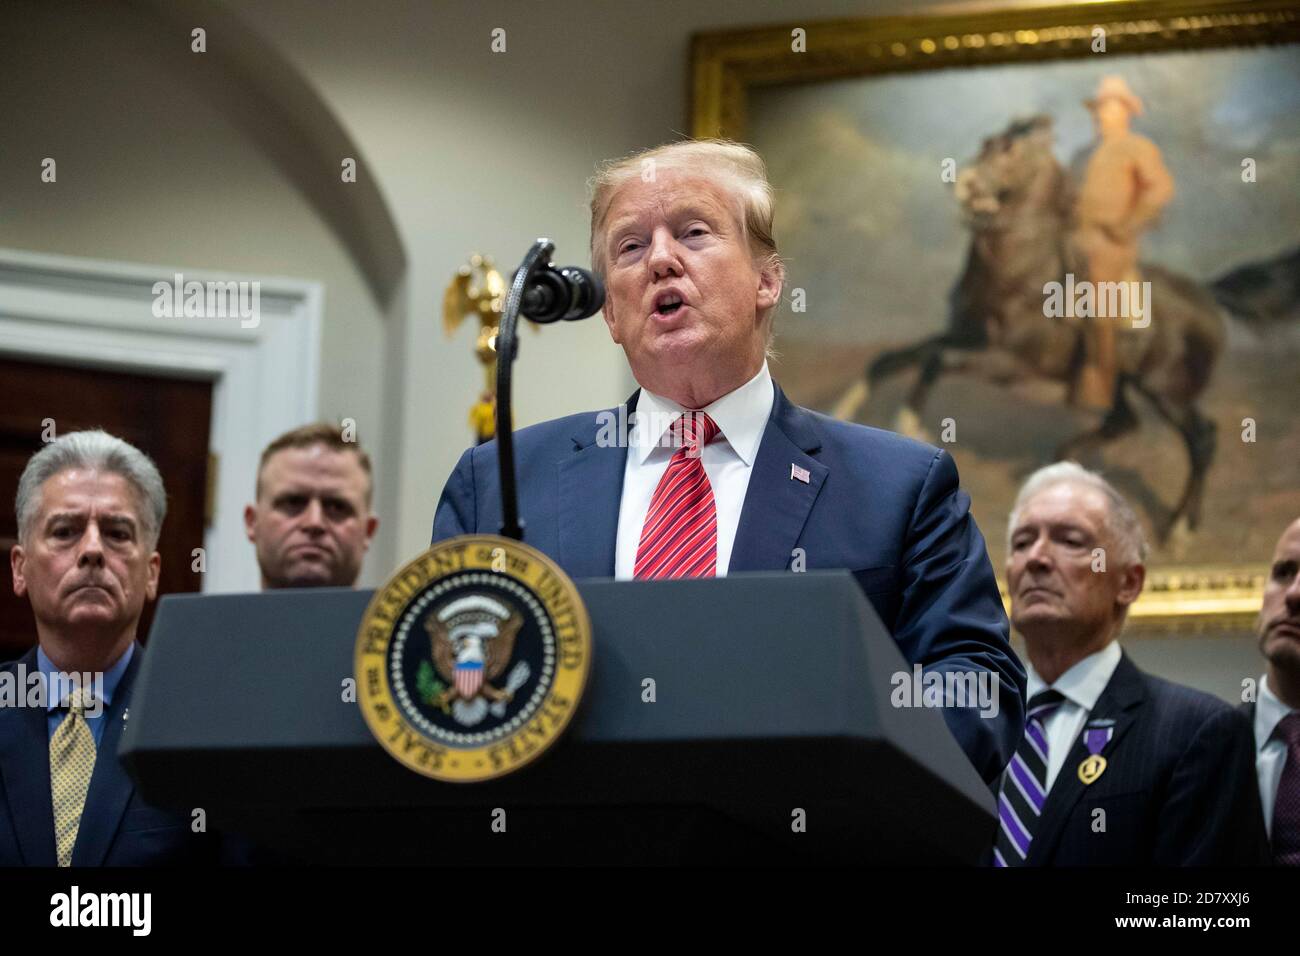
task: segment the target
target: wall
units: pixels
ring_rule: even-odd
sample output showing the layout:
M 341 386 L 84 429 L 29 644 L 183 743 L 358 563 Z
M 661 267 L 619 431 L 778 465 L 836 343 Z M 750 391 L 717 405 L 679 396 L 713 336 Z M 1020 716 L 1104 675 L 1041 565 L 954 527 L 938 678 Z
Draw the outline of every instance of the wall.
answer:
M 364 443 L 383 441 L 379 388 L 385 331 L 382 311 L 343 246 L 278 167 L 252 145 L 237 120 L 192 89 L 181 75 L 160 65 L 157 53 L 164 44 L 188 45 L 188 38 L 162 35 L 154 20 L 128 6 L 107 4 L 67 7 L 22 2 L 6 4 L 6 29 L 0 61 L 0 87 L 6 94 L 0 109 L 5 147 L 0 153 L 0 247 L 197 270 L 203 269 L 317 280 L 325 285 L 325 319 L 322 334 L 320 413 L 326 418 L 355 417 Z M 57 160 L 57 182 L 40 182 L 41 161 L 47 156 Z M 370 564 L 366 577 L 378 582 L 387 571 L 388 560 Z M 378 550 L 392 552 L 389 527 Z M 249 474 L 247 494 L 253 496 L 253 476 Z M 253 561 L 251 547 L 242 560 Z
M 392 302 L 378 303 L 342 241 L 278 166 L 256 148 L 228 104 L 215 104 L 156 63 L 159 46 L 188 42 L 141 3 L 104 3 L 63 14 L 31 2 L 9 3 L 0 66 L 0 114 L 6 147 L 0 154 L 0 246 L 189 267 L 278 274 L 321 281 L 326 285 L 321 413 L 358 419 L 380 476 L 381 533 L 364 578 L 372 584 L 427 544 L 437 494 L 469 438 L 465 415 L 481 380 L 468 326 L 448 341 L 441 331 L 441 296 L 449 277 L 472 251 L 485 252 L 510 269 L 537 235 L 554 238 L 561 262 L 586 263 L 585 179 L 597 161 L 677 137 L 687 129 L 688 38 L 694 30 L 895 13 L 970 11 L 1018 4 L 926 4 L 853 0 L 613 0 L 333 3 L 304 0 L 232 0 L 219 6 L 296 68 L 359 146 L 365 174 L 375 177 L 399 230 L 409 270 Z M 618 402 L 635 387 L 620 353 L 598 319 L 524 335 L 515 407 L 519 425 Z M 1167 674 L 1185 667 L 1193 682 L 1227 693 L 1222 668 L 1255 676 L 1253 643 L 1241 638 L 1192 652 L 1193 644 L 1141 641 L 1134 655 Z M 57 188 L 39 184 L 39 160 L 51 154 L 60 160 Z M 506 29 L 506 53 L 491 53 L 491 30 Z

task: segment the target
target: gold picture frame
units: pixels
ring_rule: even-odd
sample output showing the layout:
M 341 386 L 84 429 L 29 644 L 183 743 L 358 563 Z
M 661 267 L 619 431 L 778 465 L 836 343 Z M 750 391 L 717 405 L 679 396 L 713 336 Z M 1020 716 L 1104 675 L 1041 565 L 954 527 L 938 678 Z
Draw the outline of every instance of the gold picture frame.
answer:
M 1292 0 L 1191 0 L 1104 0 L 1092 3 L 968 13 L 829 20 L 699 33 L 691 38 L 691 131 L 696 138 L 719 137 L 745 141 L 749 91 L 762 86 L 798 84 L 899 72 L 1049 60 L 1081 56 L 1091 50 L 1096 27 L 1104 29 L 1109 51 L 1119 54 L 1300 42 L 1300 6 Z M 1266 563 L 1234 565 L 1199 565 L 1149 570 L 1147 587 L 1130 613 L 1126 634 L 1238 634 L 1252 630 L 1268 569 Z

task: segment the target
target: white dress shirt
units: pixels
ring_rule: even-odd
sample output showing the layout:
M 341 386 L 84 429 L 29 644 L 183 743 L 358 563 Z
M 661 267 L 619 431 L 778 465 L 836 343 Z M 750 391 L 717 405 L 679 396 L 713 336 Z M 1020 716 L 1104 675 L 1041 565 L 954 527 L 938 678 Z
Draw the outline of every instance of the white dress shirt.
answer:
M 774 388 L 766 360 L 757 374 L 743 385 L 702 409 L 719 426 L 720 434 L 702 450 L 701 459 L 714 496 L 717 516 L 716 576 L 727 574 L 735 536 L 755 459 L 773 406 Z M 658 443 L 673 421 L 688 409 L 642 388 L 635 411 L 636 419 L 629 438 L 617 533 L 615 578 L 632 579 L 643 526 L 654 492 L 677 448 Z
M 1082 659 L 1071 667 L 1053 684 L 1047 685 L 1035 671 L 1032 664 L 1027 664 L 1027 699 L 1048 688 L 1055 689 L 1066 698 L 1043 724 L 1049 748 L 1046 787 L 1049 791 L 1097 701 L 1109 682 L 1121 658 L 1121 650 L 1117 641 L 1112 640 L 1106 647 Z
M 1271 840 L 1274 807 L 1281 776 L 1287 757 L 1287 744 L 1280 738 L 1270 739 L 1278 723 L 1293 710 L 1280 700 L 1267 684 L 1267 675 L 1262 675 L 1259 681 L 1259 692 L 1255 707 L 1254 730 L 1256 749 L 1257 774 L 1265 826 Z

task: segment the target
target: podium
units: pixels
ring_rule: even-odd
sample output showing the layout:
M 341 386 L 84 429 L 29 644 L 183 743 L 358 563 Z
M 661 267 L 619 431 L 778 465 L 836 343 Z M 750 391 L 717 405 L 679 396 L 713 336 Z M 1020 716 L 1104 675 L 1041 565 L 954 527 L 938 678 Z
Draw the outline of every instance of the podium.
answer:
M 849 572 L 743 573 L 719 579 L 632 582 L 578 581 L 594 627 L 592 668 L 581 709 L 563 741 L 532 765 L 497 781 L 459 785 L 427 779 L 403 767 L 375 742 L 349 689 L 356 631 L 371 592 L 325 588 L 222 596 L 173 595 L 161 599 L 130 706 L 121 756 L 147 802 L 187 813 L 203 809 L 208 829 L 239 834 L 287 861 L 332 864 L 605 864 L 746 863 L 974 864 L 992 842 L 996 825 L 993 796 L 953 739 L 939 709 L 891 706 L 892 676 L 912 671 Z

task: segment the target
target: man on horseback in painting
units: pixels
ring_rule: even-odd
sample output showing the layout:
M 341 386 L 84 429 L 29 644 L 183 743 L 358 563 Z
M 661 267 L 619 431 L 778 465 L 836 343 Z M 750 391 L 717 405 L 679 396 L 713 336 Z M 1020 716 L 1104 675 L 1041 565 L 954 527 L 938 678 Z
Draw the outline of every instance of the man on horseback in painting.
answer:
M 1156 263 L 1143 263 L 1140 289 L 1149 284 L 1161 316 L 1148 324 L 1152 310 L 1144 300 L 1142 322 L 1132 313 L 1126 325 L 1116 326 L 1113 316 L 1133 310 L 1112 306 L 1102 288 L 1076 322 L 1049 307 L 1054 289 L 1063 290 L 1079 279 L 1084 290 L 1095 291 L 1089 280 L 1114 283 L 1138 276 L 1136 238 L 1164 201 L 1148 168 L 1123 152 L 1123 142 L 1102 142 L 1089 164 L 1101 175 L 1117 177 L 1110 213 L 1091 199 L 1081 203 L 1067 173 L 1055 157 L 1052 119 L 1043 115 L 1014 120 L 1003 132 L 985 138 L 978 154 L 959 171 L 953 192 L 972 237 L 961 272 L 950 292 L 947 329 L 876 355 L 834 408 L 838 418 L 854 419 L 876 389 L 892 377 L 913 371 L 911 387 L 896 415 L 895 428 L 908 435 L 921 419 L 930 393 L 943 376 L 959 373 L 1003 385 L 1035 379 L 1057 383 L 1074 393 L 1082 358 L 1104 350 L 1107 337 L 1114 342 L 1097 399 L 1105 414 L 1076 435 L 1064 431 L 1051 460 L 1079 459 L 1141 427 L 1132 399 L 1139 397 L 1183 439 L 1189 466 L 1183 488 L 1172 507 L 1152 517 L 1161 543 L 1197 528 L 1206 479 L 1216 450 L 1216 423 L 1198 407 L 1221 353 L 1225 335 L 1224 317 L 1210 287 Z M 1134 111 L 1131 104 L 1101 107 L 1102 116 L 1123 113 L 1122 124 Z M 1100 255 L 1094 267 L 1080 249 L 1085 237 Z M 1113 101 L 1119 85 L 1103 83 L 1100 104 Z M 1133 156 L 1148 142 L 1125 132 Z M 1085 189 L 1093 197 L 1101 194 L 1093 184 Z M 1098 318 L 1102 306 L 1112 319 Z M 1108 156 L 1120 171 L 1108 169 Z
M 1138 238 L 1174 195 L 1173 181 L 1154 142 L 1130 130 L 1131 119 L 1142 114 L 1143 104 L 1120 76 L 1104 76 L 1094 99 L 1087 102 L 1100 138 L 1087 164 L 1076 207 L 1077 230 L 1073 238 L 1085 262 L 1095 294 L 1101 283 L 1139 283 Z M 1118 369 L 1115 324 L 1117 318 L 1101 309 L 1086 324 L 1083 361 L 1076 371 L 1070 390 L 1070 402 L 1077 407 L 1106 410 L 1112 407 Z M 1144 315 L 1151 303 L 1141 302 Z

